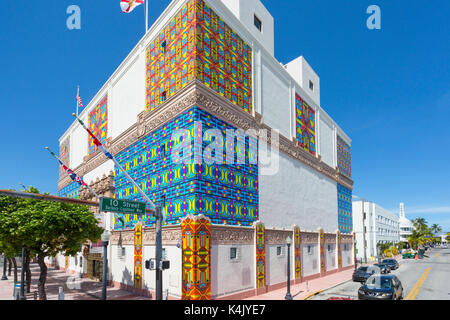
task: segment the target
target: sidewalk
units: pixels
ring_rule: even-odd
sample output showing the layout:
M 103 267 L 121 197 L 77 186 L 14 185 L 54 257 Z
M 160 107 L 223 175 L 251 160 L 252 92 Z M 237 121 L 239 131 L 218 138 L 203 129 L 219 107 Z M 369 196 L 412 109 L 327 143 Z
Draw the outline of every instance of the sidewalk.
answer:
M 48 269 L 46 285 L 47 300 L 58 300 L 58 295 L 59 287 L 63 287 L 64 295 L 65 300 L 101 300 L 102 284 L 103 283 L 86 278 L 81 278 L 50 267 Z M 107 287 L 107 300 L 151 300 L 148 297 L 136 296 L 127 291 L 111 287 Z M 14 278 L 12 273 L 8 280 L 0 281 L 0 300 L 14 300 L 13 295 Z M 37 263 L 30 264 L 30 268 L 32 275 L 31 295 L 34 291 L 37 291 L 38 280 L 40 272 L 40 269 Z M 20 282 L 20 268 L 18 268 L 18 279 Z M 27 299 L 33 299 L 31 296 Z
M 314 279 L 294 285 L 291 285 L 290 289 L 293 300 L 305 300 L 311 296 L 320 292 L 324 290 L 345 282 L 351 280 L 354 269 L 350 269 L 319 278 Z M 283 288 L 276 290 L 260 295 L 251 297 L 243 300 L 284 300 L 287 291 L 287 287 L 283 287 Z

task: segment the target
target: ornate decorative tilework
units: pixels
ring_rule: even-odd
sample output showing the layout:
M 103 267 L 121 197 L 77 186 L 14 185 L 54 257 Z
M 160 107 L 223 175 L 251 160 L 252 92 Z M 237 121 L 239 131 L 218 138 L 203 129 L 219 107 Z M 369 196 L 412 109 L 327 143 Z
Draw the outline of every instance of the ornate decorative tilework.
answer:
M 70 167 L 70 137 L 69 135 L 61 144 L 59 150 L 59 156 L 62 161 L 66 166 Z M 59 166 L 59 176 L 61 177 L 65 172 L 65 170 L 61 167 L 63 166 Z
M 311 107 L 296 93 L 296 137 L 300 146 L 314 155 L 316 154 L 316 149 L 315 126 L 315 110 Z
M 321 228 L 319 231 L 319 235 L 320 253 L 320 271 L 321 273 L 325 272 L 325 249 L 324 236 L 324 232 Z
M 165 100 L 173 95 L 180 89 L 184 87 L 195 78 L 195 57 L 196 53 L 195 44 L 196 20 L 195 7 L 196 0 L 189 0 L 182 8 L 147 49 L 147 110 L 153 110 Z
M 338 168 L 342 174 L 343 174 L 351 178 L 351 147 L 346 143 L 344 141 L 340 136 L 337 136 L 337 154 Z
M 58 191 L 58 196 L 63 197 L 77 199 L 79 198 L 79 194 L 80 186 L 77 182 L 72 182 L 67 186 Z
M 197 17 L 198 21 L 196 38 L 197 58 L 196 78 L 232 102 L 248 112 L 252 112 L 252 49 L 202 0 L 197 0 Z
M 245 164 L 221 164 L 215 163 L 209 164 L 204 160 L 202 164 L 194 163 L 195 157 L 190 162 L 178 164 L 172 161 L 171 153 L 174 146 L 171 136 L 176 129 L 185 129 L 191 137 L 206 137 L 205 133 L 210 129 L 217 129 L 225 139 L 227 130 L 235 130 L 235 128 L 196 107 L 194 107 L 129 147 L 116 156 L 123 167 L 156 204 L 164 205 L 164 212 L 168 213 L 166 224 L 179 224 L 184 217 L 190 214 L 203 214 L 210 219 L 212 224 L 224 224 L 250 226 L 258 219 L 258 164 L 250 164 L 250 159 L 256 158 L 258 145 L 256 140 L 245 137 L 245 155 L 236 142 L 232 148 L 235 157 L 240 154 L 244 154 Z M 115 169 L 115 198 L 145 201 L 135 188 L 127 181 L 123 174 Z M 194 146 L 193 150 L 201 152 L 215 140 L 212 135 L 206 141 L 194 143 L 196 139 L 192 139 Z M 132 228 L 134 224 L 138 222 L 138 216 L 124 215 L 125 228 Z M 146 215 L 142 220 L 145 226 L 150 226 L 154 225 L 154 218 L 150 215 Z M 115 229 L 121 229 L 122 225 L 116 220 Z M 225 144 L 224 155 L 231 145 Z
M 209 219 L 204 216 L 194 216 L 190 215 L 184 218 L 181 225 L 182 233 L 182 300 L 211 300 L 211 251 L 210 247 L 211 241 L 211 224 Z
M 294 230 L 294 253 L 295 273 L 295 279 L 299 279 L 302 277 L 301 270 L 302 269 L 301 262 L 301 232 L 299 227 L 295 225 Z
M 89 128 L 94 135 L 99 139 L 101 143 L 104 143 L 107 137 L 107 131 L 108 127 L 107 126 L 108 121 L 107 108 L 108 96 L 106 95 L 101 101 L 89 114 Z M 97 150 L 97 146 L 93 143 L 93 138 L 89 136 L 89 155 L 91 155 Z
M 338 210 L 338 221 L 339 231 L 343 233 L 351 233 L 353 228 L 352 215 L 352 191 L 337 183 Z
M 265 225 L 261 222 L 257 222 L 255 225 L 255 229 L 256 237 L 255 235 L 256 243 L 256 288 L 261 288 L 265 287 L 266 281 L 266 270 L 265 265 L 266 267 L 265 254 L 266 253 L 265 246 Z
M 134 232 L 134 288 L 141 289 L 142 287 L 142 256 L 143 252 L 142 233 L 142 225 L 143 224 L 139 223 L 135 225 Z
M 340 231 L 337 231 L 337 240 L 338 256 L 338 268 L 342 268 L 342 259 L 341 242 L 341 236 Z
M 201 0 L 190 0 L 182 8 L 147 49 L 147 98 L 146 107 L 148 111 L 156 108 L 168 98 L 172 96 L 191 81 L 197 79 L 246 111 L 251 112 L 252 108 L 252 52 L 250 47 L 232 30 Z

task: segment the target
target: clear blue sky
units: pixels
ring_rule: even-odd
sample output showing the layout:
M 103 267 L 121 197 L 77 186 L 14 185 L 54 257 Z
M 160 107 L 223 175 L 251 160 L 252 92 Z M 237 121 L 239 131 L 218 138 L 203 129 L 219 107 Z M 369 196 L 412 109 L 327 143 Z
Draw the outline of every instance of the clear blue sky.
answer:
M 450 101 L 450 30 L 448 20 L 450 1 L 400 0 L 350 0 L 336 1 L 262 0 L 275 19 L 275 56 L 281 62 L 286 63 L 300 55 L 305 57 L 321 78 L 321 104 L 352 139 L 352 170 L 355 183 L 353 194 L 376 202 L 387 209 L 398 211 L 398 202 L 405 202 L 407 218 L 422 216 L 431 223 L 441 224 L 446 231 L 450 231 L 450 141 L 449 137 Z M 54 0 L 44 3 L 37 1 L 5 1 L 0 12 L 1 29 L 0 38 L 0 100 L 2 119 L 0 129 L 2 148 L 0 160 L 0 188 L 20 188 L 19 183 L 36 186 L 43 191 L 57 193 L 58 165 L 43 148 L 47 145 L 58 152 L 58 140 L 71 122 L 75 106 L 76 85 L 80 84 L 83 101 L 86 105 L 144 34 L 144 12 L 142 6 L 126 16 L 120 12 L 119 1 Z M 68 30 L 66 8 L 72 4 L 80 5 L 82 22 L 81 30 Z M 366 8 L 374 3 L 381 8 L 381 30 L 368 30 Z M 154 22 L 170 1 L 150 1 L 150 25 Z

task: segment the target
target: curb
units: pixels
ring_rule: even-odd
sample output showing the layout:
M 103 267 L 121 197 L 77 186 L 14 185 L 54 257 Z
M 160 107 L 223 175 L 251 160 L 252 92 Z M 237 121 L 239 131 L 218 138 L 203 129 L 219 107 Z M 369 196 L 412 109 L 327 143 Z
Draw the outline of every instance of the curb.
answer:
M 302 300 L 307 300 L 316 295 L 326 290 L 328 290 L 338 286 L 347 282 L 351 281 L 353 279 L 350 279 L 343 281 L 337 284 L 333 285 L 329 287 L 315 292 L 303 298 Z

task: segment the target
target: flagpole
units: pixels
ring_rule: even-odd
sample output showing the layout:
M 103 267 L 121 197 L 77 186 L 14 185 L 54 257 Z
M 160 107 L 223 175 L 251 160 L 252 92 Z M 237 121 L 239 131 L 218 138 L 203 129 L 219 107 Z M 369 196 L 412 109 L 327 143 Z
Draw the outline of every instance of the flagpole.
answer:
M 86 186 L 91 193 L 100 201 L 101 199 L 99 195 L 86 183 L 85 183 L 83 179 L 77 176 L 80 180 L 84 186 Z M 45 147 L 51 154 L 59 163 L 64 165 L 65 167 L 73 172 L 58 156 L 49 149 L 49 147 Z M 118 214 L 117 213 L 113 213 L 113 214 L 116 218 L 122 222 L 122 228 L 124 228 L 125 224 L 123 218 L 118 216 Z
M 45 149 L 46 149 L 50 152 L 52 156 L 62 164 L 68 168 L 69 168 L 58 156 L 49 149 L 49 147 L 45 147 Z M 100 200 L 100 196 L 87 184 L 84 185 L 88 188 L 88 189 L 96 198 Z M 84 182 L 83 179 L 80 178 L 80 180 Z
M 79 104 L 77 99 L 76 100 L 76 113 L 78 117 L 79 113 L 79 109 L 78 108 Z M 79 96 L 79 87 L 78 85 L 77 94 L 77 98 Z
M 120 169 L 127 179 L 139 192 L 149 204 L 152 208 L 154 210 L 156 209 L 156 205 L 151 200 L 139 186 L 129 175 L 123 168 L 120 164 L 116 159 L 101 143 L 85 125 L 82 120 L 78 118 L 75 114 L 73 114 L 82 126 L 89 134 L 94 140 L 94 142 L 97 141 L 96 146 L 98 142 L 98 145 L 99 149 L 104 149 L 103 152 L 107 157 L 113 161 L 116 166 Z
M 144 0 L 145 2 L 145 7 L 146 5 L 145 10 L 145 34 L 147 33 L 148 29 L 148 0 Z

